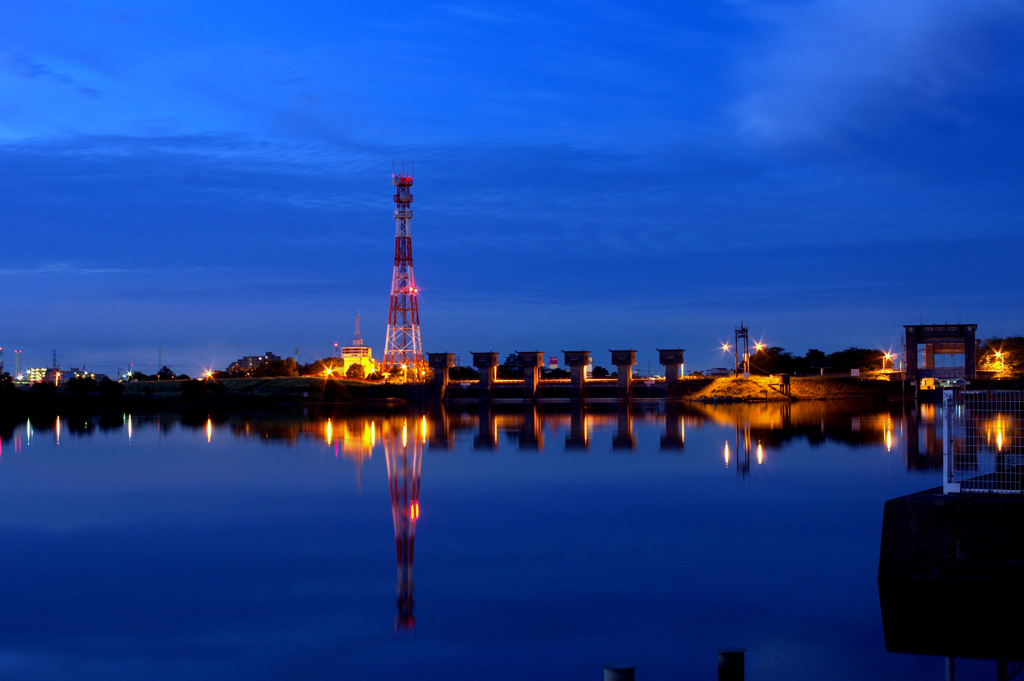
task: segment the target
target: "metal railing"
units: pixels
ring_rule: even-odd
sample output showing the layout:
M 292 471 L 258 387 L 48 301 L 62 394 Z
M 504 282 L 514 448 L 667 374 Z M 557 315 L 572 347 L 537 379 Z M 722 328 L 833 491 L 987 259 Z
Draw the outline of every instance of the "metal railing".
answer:
M 1024 493 L 1024 391 L 1011 391 L 1007 390 L 983 391 L 952 389 L 943 392 L 944 447 L 943 452 L 943 490 L 946 494 L 959 492 Z

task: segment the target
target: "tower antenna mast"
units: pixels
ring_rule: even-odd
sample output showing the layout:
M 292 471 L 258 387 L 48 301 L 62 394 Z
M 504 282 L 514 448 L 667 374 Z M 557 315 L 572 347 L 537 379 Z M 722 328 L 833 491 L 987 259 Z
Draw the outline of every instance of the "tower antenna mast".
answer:
M 411 209 L 413 176 L 405 173 L 404 169 L 397 174 L 393 172 L 392 181 L 396 189 L 393 199 L 396 205 L 394 213 L 396 224 L 395 255 L 388 324 L 385 349 L 382 365 L 382 372 L 390 372 L 397 367 L 403 369 L 403 378 L 418 376 L 426 367 L 422 351 L 418 306 L 418 290 L 414 279 L 411 237 L 411 220 L 414 213 Z

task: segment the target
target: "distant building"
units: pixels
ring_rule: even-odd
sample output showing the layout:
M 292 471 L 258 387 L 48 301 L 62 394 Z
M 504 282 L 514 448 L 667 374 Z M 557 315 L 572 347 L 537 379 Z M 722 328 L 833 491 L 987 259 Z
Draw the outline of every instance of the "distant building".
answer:
M 267 351 L 264 356 L 245 356 L 237 360 L 230 365 L 227 370 L 230 373 L 244 373 L 259 366 L 266 361 L 282 361 L 282 358 L 271 352 Z
M 26 375 L 29 383 L 47 383 L 55 385 L 59 385 L 61 381 L 61 372 L 59 369 L 47 368 L 29 368 Z
M 342 376 L 346 375 L 351 367 L 355 365 L 359 365 L 363 366 L 364 376 L 368 376 L 375 371 L 376 366 L 372 356 L 372 349 L 364 344 L 360 334 L 359 321 L 359 315 L 356 316 L 355 335 L 351 346 L 345 346 L 340 349 L 341 355 L 341 363 L 340 372 Z
M 708 370 L 705 374 L 708 377 L 718 378 L 719 377 L 726 377 L 730 376 L 732 372 L 728 369 L 723 367 L 716 367 Z

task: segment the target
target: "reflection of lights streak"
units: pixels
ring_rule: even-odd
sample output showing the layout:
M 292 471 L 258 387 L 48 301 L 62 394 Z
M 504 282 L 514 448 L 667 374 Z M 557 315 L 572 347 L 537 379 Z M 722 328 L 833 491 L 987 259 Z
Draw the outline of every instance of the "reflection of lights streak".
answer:
M 1002 452 L 1005 444 L 1004 439 L 1006 430 L 1012 425 L 1002 414 L 997 414 L 995 418 L 986 425 L 986 441 L 991 447 L 994 437 L 996 450 Z
M 421 441 L 425 443 L 427 439 L 428 427 L 426 417 L 425 415 L 421 417 L 420 425 L 421 437 Z
M 58 445 L 60 444 L 61 424 L 61 419 L 57 415 L 55 423 L 55 432 L 56 444 Z
M 333 429 L 332 420 L 328 419 L 325 424 L 324 429 L 324 435 L 326 442 L 328 446 L 332 444 L 333 438 Z
M 758 464 L 763 464 L 764 454 L 763 449 L 760 440 L 757 445 L 756 454 Z
M 729 466 L 730 454 L 729 444 L 726 440 L 724 450 L 724 458 L 725 466 L 727 467 Z
M 402 434 L 402 446 L 407 448 L 408 440 L 408 426 L 407 421 L 403 419 Z
M 885 435 L 885 440 L 887 451 L 891 452 L 892 448 L 892 442 L 893 440 L 892 435 L 892 431 L 890 428 L 886 428 Z
M 212 433 L 213 431 L 212 418 L 208 418 L 206 425 L 206 430 L 207 442 L 210 443 L 212 439 Z

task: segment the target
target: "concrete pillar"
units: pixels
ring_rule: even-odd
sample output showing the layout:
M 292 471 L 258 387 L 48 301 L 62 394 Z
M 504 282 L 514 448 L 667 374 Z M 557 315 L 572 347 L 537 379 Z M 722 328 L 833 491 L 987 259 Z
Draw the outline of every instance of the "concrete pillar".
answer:
M 632 372 L 632 368 L 636 363 L 635 350 L 610 350 L 613 365 L 616 367 L 618 379 L 618 398 L 621 400 L 629 400 L 630 396 L 630 381 Z
M 635 681 L 635 666 L 612 665 L 604 666 L 604 672 L 603 681 Z
M 680 348 L 670 349 L 659 349 L 659 363 L 664 366 L 666 381 L 666 397 L 673 397 L 678 391 L 678 382 L 682 375 L 684 366 L 684 350 Z
M 496 352 L 473 352 L 473 366 L 479 370 L 479 401 L 489 403 L 492 397 L 492 392 L 496 377 L 496 369 L 498 365 L 498 356 Z
M 532 402 L 536 397 L 537 388 L 543 364 L 543 353 L 538 351 L 533 351 L 525 352 L 519 351 L 517 353 L 520 365 L 524 371 L 524 400 Z
M 432 384 L 434 388 L 435 395 L 441 400 L 446 399 L 447 388 L 449 381 L 449 369 L 454 366 L 454 355 L 451 353 L 428 353 L 428 363 L 434 374 Z
M 964 343 L 964 369 L 965 379 L 969 381 L 976 379 L 977 359 L 978 342 L 975 337 L 976 329 L 976 325 L 964 325 L 962 332 Z
M 744 659 L 745 649 L 736 647 L 718 649 L 718 681 L 743 681 L 744 677 Z
M 570 368 L 570 377 L 571 387 L 570 398 L 573 400 L 582 400 L 584 396 L 585 368 L 589 362 L 589 351 L 584 350 L 576 351 L 563 351 L 566 365 Z
M 904 344 L 906 356 L 904 358 L 905 362 L 906 378 L 911 381 L 917 381 L 916 375 L 918 367 L 917 331 L 915 326 L 905 326 L 905 342 Z

